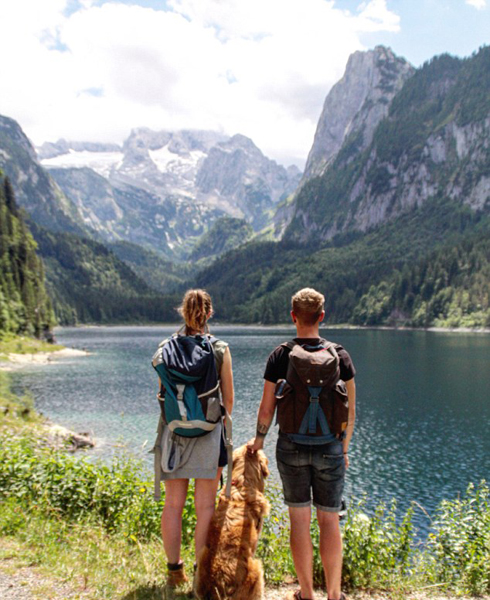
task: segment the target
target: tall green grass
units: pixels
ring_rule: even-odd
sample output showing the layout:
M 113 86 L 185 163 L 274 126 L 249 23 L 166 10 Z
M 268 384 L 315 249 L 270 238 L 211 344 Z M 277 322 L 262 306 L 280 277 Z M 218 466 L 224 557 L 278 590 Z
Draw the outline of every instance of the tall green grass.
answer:
M 46 447 L 35 438 L 4 433 L 0 434 L 0 499 L 3 505 L 0 520 L 0 535 L 7 536 L 24 535 L 32 518 L 68 533 L 79 528 L 107 540 L 113 539 L 121 557 L 121 544 L 126 543 L 128 552 L 154 555 L 160 547 L 160 518 L 163 501 L 155 502 L 152 497 L 152 483 L 141 464 L 129 457 L 116 459 L 110 464 L 95 462 Z M 434 516 L 426 542 L 422 545 L 415 532 L 411 509 L 403 516 L 397 516 L 396 503 L 378 508 L 369 516 L 362 500 L 351 507 L 343 527 L 344 551 L 344 585 L 351 589 L 412 589 L 419 586 L 441 584 L 465 593 L 480 594 L 490 592 L 490 521 L 489 488 L 483 481 L 479 486 L 470 486 L 463 497 L 441 503 Z M 279 583 L 295 574 L 288 544 L 289 531 L 288 520 L 279 491 L 269 486 L 268 495 L 272 506 L 271 513 L 264 525 L 258 552 L 263 561 L 266 578 L 270 583 Z M 183 517 L 183 546 L 192 549 L 195 518 L 191 490 Z M 312 532 L 315 549 L 315 577 L 317 585 L 322 583 L 323 576 L 319 554 L 318 528 L 313 523 Z M 190 549 L 187 556 L 192 560 Z

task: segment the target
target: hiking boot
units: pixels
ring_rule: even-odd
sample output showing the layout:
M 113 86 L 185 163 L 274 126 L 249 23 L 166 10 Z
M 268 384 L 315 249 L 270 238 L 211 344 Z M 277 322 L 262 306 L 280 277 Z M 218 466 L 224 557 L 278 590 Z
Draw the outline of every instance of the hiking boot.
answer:
M 167 563 L 167 567 L 168 569 L 166 585 L 171 588 L 175 588 L 188 582 L 188 579 L 185 572 L 183 562 L 176 564 Z
M 286 596 L 286 600 L 310 600 L 310 599 L 302 597 L 301 592 L 300 590 L 296 590 L 295 592 L 289 591 Z

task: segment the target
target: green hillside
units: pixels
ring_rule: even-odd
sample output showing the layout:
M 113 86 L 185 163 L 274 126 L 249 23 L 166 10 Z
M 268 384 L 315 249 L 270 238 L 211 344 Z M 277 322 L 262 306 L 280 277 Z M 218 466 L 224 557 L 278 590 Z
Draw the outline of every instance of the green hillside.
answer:
M 61 324 L 175 321 L 177 317 L 174 307 L 178 305 L 178 298 L 167 297 L 164 302 L 161 295 L 151 288 L 112 252 L 100 243 L 68 233 L 54 233 L 33 224 L 32 231 L 38 243 L 40 252 L 46 266 L 47 288 L 52 299 L 55 312 Z
M 139 245 L 124 241 L 115 242 L 105 245 L 119 258 L 131 268 L 134 273 L 154 290 L 159 292 L 168 294 L 181 289 L 185 281 L 193 275 L 194 270 L 190 264 L 186 263 L 178 263 L 172 262 L 158 254 Z
M 50 330 L 54 323 L 54 317 L 49 297 L 47 295 L 44 282 L 44 269 L 42 260 L 36 254 L 37 245 L 24 221 L 22 211 L 18 208 L 10 181 L 0 172 L 0 331 L 0 335 L 7 333 L 32 335 L 39 337 Z
M 254 232 L 252 226 L 243 219 L 228 217 L 224 217 L 217 220 L 206 233 L 201 236 L 194 247 L 189 259 L 193 261 L 199 260 L 205 258 L 216 257 L 243 244 L 252 238 Z
M 368 292 L 361 298 L 353 312 L 352 322 L 363 325 L 379 324 L 424 327 L 430 326 L 447 327 L 468 327 L 475 328 L 490 327 L 490 220 L 487 218 L 478 225 L 473 233 L 443 244 L 436 250 L 411 265 L 405 265 L 403 269 L 396 269 L 388 278 L 377 285 L 371 286 Z
M 196 284 L 206 288 L 213 296 L 217 317 L 226 320 L 249 323 L 258 322 L 268 324 L 288 321 L 290 296 L 301 287 L 312 286 L 326 295 L 327 323 L 362 322 L 361 302 L 366 303 L 365 295 L 375 286 L 388 281 L 420 262 L 429 261 L 436 248 L 441 248 L 441 257 L 448 247 L 458 250 L 488 230 L 490 219 L 488 213 L 476 213 L 458 203 L 435 199 L 420 209 L 412 209 L 396 220 L 367 233 L 334 238 L 329 244 L 319 248 L 283 242 L 250 243 L 244 248 L 228 253 L 198 275 Z M 364 324 L 385 324 L 390 314 L 388 309 L 364 320 Z M 485 260 L 474 264 L 476 278 L 481 277 Z M 462 261 L 455 266 L 455 276 L 466 267 Z M 408 325 L 412 318 L 411 310 L 405 317 Z M 425 321 L 424 326 L 433 324 L 434 317 Z M 467 306 L 465 315 L 471 314 L 472 308 Z M 441 291 L 435 285 L 432 293 Z M 423 299 L 428 300 L 428 289 Z M 417 318 L 412 324 L 421 324 Z M 487 253 L 486 262 L 490 260 Z

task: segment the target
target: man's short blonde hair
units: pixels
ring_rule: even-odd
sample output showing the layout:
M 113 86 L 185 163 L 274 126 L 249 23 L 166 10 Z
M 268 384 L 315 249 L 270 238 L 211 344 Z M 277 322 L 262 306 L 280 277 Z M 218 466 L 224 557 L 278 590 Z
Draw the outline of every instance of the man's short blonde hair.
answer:
M 305 325 L 315 325 L 324 309 L 325 298 L 322 294 L 311 288 L 304 288 L 293 294 L 291 302 L 292 310 L 299 321 Z

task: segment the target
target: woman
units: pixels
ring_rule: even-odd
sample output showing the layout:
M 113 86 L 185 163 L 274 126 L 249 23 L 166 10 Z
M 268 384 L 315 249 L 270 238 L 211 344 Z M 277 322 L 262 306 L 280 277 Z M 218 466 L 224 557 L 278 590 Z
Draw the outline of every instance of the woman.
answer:
M 162 539 L 167 559 L 168 572 L 167 585 L 175 587 L 187 581 L 180 552 L 181 548 L 182 514 L 186 499 L 190 479 L 195 479 L 195 488 L 194 501 L 197 520 L 195 531 L 195 557 L 205 544 L 209 525 L 215 509 L 215 500 L 223 466 L 227 464 L 224 446 L 221 422 L 210 432 L 200 437 L 186 437 L 172 436 L 163 416 L 160 423 L 155 452 L 156 495 L 159 496 L 160 478 L 165 482 L 165 501 L 161 522 Z M 227 343 L 207 335 L 209 331 L 207 323 L 213 312 L 211 298 L 204 290 L 197 289 L 187 291 L 179 311 L 184 320 L 184 325 L 179 331 L 176 343 L 193 343 L 188 338 L 196 338 L 200 345 L 211 343 L 221 394 L 221 401 L 228 413 L 232 412 L 234 397 L 231 355 Z M 168 468 L 168 453 L 164 446 L 169 443 L 178 444 L 178 455 L 177 464 L 172 464 L 172 468 Z M 153 364 L 155 367 L 155 359 L 168 340 L 164 340 L 155 355 Z M 160 397 L 165 394 L 165 389 L 161 381 Z M 172 450 L 172 456 L 177 455 Z

